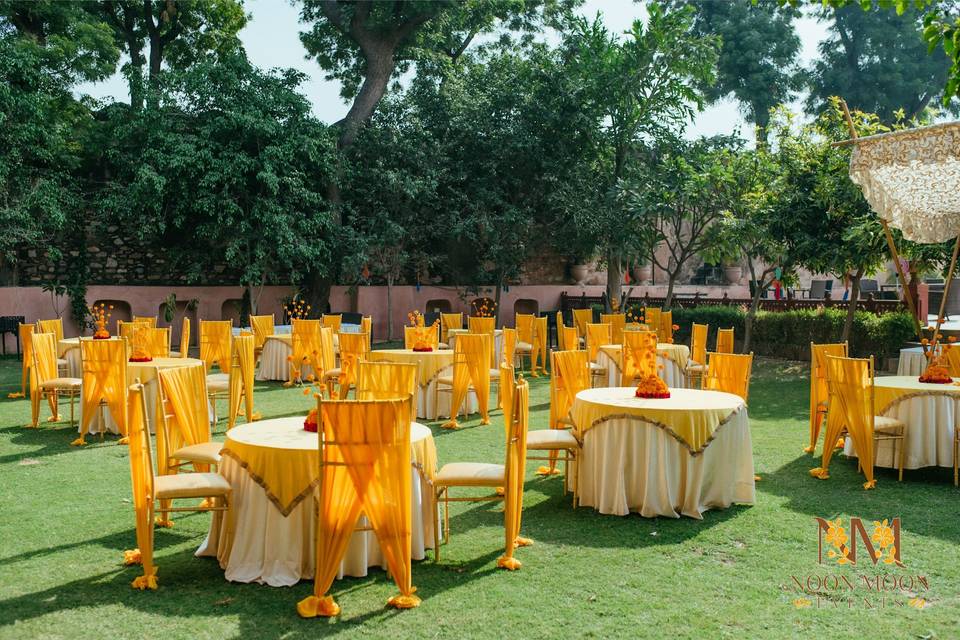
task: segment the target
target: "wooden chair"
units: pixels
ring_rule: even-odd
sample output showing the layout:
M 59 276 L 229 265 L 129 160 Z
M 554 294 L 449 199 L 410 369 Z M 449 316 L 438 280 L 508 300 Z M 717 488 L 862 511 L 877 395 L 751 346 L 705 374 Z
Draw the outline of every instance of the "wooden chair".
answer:
M 516 360 L 515 365 L 519 365 L 519 369 L 522 371 L 523 357 L 527 358 L 531 368 L 533 367 L 532 354 L 533 356 L 534 325 L 536 317 L 532 314 L 525 314 L 517 313 L 515 316 L 515 325 L 517 337 L 517 341 L 515 347 L 515 356 Z
M 597 361 L 600 346 L 612 344 L 612 328 L 610 324 L 602 323 L 588 323 L 586 326 L 586 348 L 590 365 L 591 378 L 594 387 L 597 380 L 605 380 L 608 375 L 608 369 L 599 365 Z
M 217 467 L 220 462 L 223 443 L 210 440 L 208 425 L 205 441 L 183 444 L 185 440 L 182 435 L 184 428 L 180 425 L 183 418 L 176 415 L 173 405 L 188 406 L 192 404 L 170 395 L 185 392 L 201 397 L 205 395 L 202 384 L 189 384 L 189 371 L 182 368 L 169 368 L 158 371 L 158 416 L 156 428 L 158 429 L 158 465 L 162 475 L 168 473 L 177 473 L 181 467 L 189 466 L 196 470 L 198 465 L 210 465 Z M 207 422 L 207 416 L 192 415 L 186 418 Z
M 846 342 L 833 344 L 815 344 L 811 342 L 810 346 L 811 360 L 810 401 L 810 445 L 804 449 L 808 453 L 814 453 L 822 422 L 826 416 L 829 406 L 829 369 L 826 356 L 833 356 L 848 357 L 848 346 Z
M 449 332 L 452 328 L 458 330 L 463 328 L 463 313 L 440 313 L 440 329 L 439 342 L 442 348 L 446 349 L 450 348 L 449 343 Z
M 40 333 L 54 333 L 55 349 L 60 341 L 64 339 L 63 323 L 61 318 L 47 320 L 38 320 L 36 324 L 36 331 Z M 67 360 L 62 358 L 56 357 L 56 361 L 58 374 L 65 374 L 68 366 Z

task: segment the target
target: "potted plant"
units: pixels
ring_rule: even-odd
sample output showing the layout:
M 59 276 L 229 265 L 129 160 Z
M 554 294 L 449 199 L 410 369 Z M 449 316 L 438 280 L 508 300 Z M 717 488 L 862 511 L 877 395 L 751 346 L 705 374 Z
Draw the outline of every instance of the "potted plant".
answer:
M 647 262 L 635 264 L 632 269 L 632 276 L 636 284 L 645 284 L 649 283 L 652 277 L 652 264 L 648 261 Z
M 738 284 L 742 277 L 742 267 L 736 260 L 724 260 L 722 265 L 724 276 L 726 283 L 731 285 Z

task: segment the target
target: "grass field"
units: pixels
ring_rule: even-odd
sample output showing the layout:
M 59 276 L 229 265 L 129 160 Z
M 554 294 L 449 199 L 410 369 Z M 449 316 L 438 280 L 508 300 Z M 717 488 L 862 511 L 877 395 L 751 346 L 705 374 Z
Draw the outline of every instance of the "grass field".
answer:
M 878 470 L 878 489 L 864 492 L 853 459 L 836 458 L 828 481 L 814 480 L 806 472 L 817 463 L 801 451 L 807 437 L 807 366 L 767 359 L 755 365 L 750 408 L 755 468 L 760 476 L 756 504 L 707 513 L 703 520 L 603 516 L 586 507 L 573 511 L 558 478 L 539 479 L 528 466 L 522 532 L 537 544 L 517 551 L 524 568 L 512 573 L 494 568 L 502 549 L 502 515 L 494 504 L 458 505 L 452 519 L 453 536 L 439 565 L 429 559 L 414 563 L 413 578 L 423 602 L 418 609 L 399 612 L 383 606 L 396 589 L 386 573 L 372 569 L 368 578 L 337 580 L 333 592 L 344 613 L 335 620 L 300 620 L 294 605 L 313 590 L 309 581 L 288 589 L 226 582 L 215 560 L 191 555 L 205 535 L 208 514 L 181 515 L 173 529 L 157 531 L 158 592 L 137 592 L 129 587 L 139 568 L 121 566 L 121 550 L 135 546 L 127 453 L 113 436 L 80 449 L 67 446 L 75 434 L 65 423 L 28 430 L 29 401 L 5 399 L 19 385 L 19 362 L 0 359 L 0 638 L 175 638 L 456 637 L 557 638 L 561 637 L 766 638 L 954 638 L 960 636 L 960 493 L 952 484 L 952 470 L 907 471 L 902 484 L 890 470 Z M 816 517 L 901 518 L 903 568 L 874 567 L 864 553 L 857 568 L 819 565 Z M 458 432 L 445 432 L 432 423 L 440 461 L 503 459 L 502 417 L 496 412 L 491 426 L 481 428 L 475 418 Z M 255 402 L 265 418 L 306 412 L 307 401 L 298 391 L 258 382 Z M 926 577 L 929 589 L 865 590 L 860 575 L 880 575 Z M 857 590 L 821 588 L 819 595 L 800 594 L 791 576 L 849 576 Z M 544 428 L 548 412 L 548 381 L 540 378 L 531 382 L 531 428 Z M 905 605 L 914 595 L 926 600 L 922 610 Z M 795 606 L 802 596 L 811 606 Z

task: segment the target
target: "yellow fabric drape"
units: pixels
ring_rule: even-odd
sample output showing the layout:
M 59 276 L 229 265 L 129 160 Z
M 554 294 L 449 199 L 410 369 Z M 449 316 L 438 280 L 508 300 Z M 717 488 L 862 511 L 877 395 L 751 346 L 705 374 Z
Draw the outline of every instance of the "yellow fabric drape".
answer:
M 623 334 L 625 330 L 626 322 L 626 315 L 618 312 L 613 314 L 601 314 L 601 323 L 611 325 L 611 332 L 612 344 L 622 344 L 623 340 Z
M 31 336 L 31 350 L 35 365 L 30 368 L 30 394 L 32 418 L 32 427 L 38 427 L 40 403 L 42 392 L 40 388 L 41 384 L 58 376 L 57 367 L 55 333 L 40 333 L 34 332 Z M 52 414 L 51 421 L 59 421 L 58 407 L 51 394 L 48 399 Z
M 221 372 L 228 374 L 231 360 L 232 321 L 208 321 L 200 320 L 200 358 L 204 363 L 206 370 L 210 369 L 214 363 L 218 363 Z
M 90 421 L 98 414 L 98 408 L 101 401 L 106 404 L 122 436 L 127 436 L 126 417 L 128 387 L 126 375 L 127 363 L 126 346 L 124 341 L 119 339 L 106 339 L 102 340 L 80 339 L 82 366 L 82 383 L 80 436 L 70 444 L 79 446 L 84 444 Z
M 377 537 L 387 567 L 401 593 L 389 599 L 387 604 L 400 608 L 417 607 L 420 601 L 412 584 L 411 539 L 412 526 L 410 509 L 412 490 L 410 467 L 410 399 L 404 398 L 395 400 L 345 401 L 320 402 L 318 412 L 322 425 L 320 467 L 321 480 L 316 541 L 316 567 L 314 595 L 298 602 L 297 609 L 301 617 L 335 616 L 341 609 L 327 593 L 335 579 L 358 517 L 363 511 Z
M 960 346 L 953 345 L 948 349 L 944 349 L 944 359 L 946 362 L 951 377 L 956 378 L 960 378 Z
M 539 377 L 537 370 L 539 360 L 539 368 L 545 375 L 547 372 L 546 366 L 548 337 L 547 317 L 536 317 L 533 323 L 533 339 L 531 353 L 531 377 Z
M 231 368 L 229 378 L 229 410 L 228 429 L 233 429 L 240 409 L 241 395 L 243 400 L 245 420 L 249 423 L 255 420 L 253 405 L 255 354 L 255 336 L 249 335 L 242 335 L 233 339 L 234 357 L 238 365 Z
M 709 325 L 693 323 L 692 327 L 691 338 L 691 358 L 696 364 L 705 365 L 706 361 L 707 338 L 709 330 Z
M 170 328 L 147 328 L 144 332 L 144 347 L 152 358 L 165 358 L 170 356 Z
M 254 334 L 255 340 L 254 348 L 259 350 L 263 348 L 266 338 L 274 334 L 275 330 L 275 321 L 274 317 L 271 313 L 270 315 L 250 315 L 250 324 Z
M 587 352 L 582 350 L 569 350 L 553 352 L 553 361 L 554 369 L 551 380 L 550 424 L 552 428 L 561 429 L 566 427 L 558 421 L 567 418 L 577 393 L 590 387 L 590 375 Z
M 336 367 L 336 355 L 334 343 L 334 333 L 332 329 L 328 327 L 321 327 L 320 332 L 321 356 L 321 362 L 323 373 Z
M 502 332 L 503 342 L 503 349 L 502 362 L 506 362 L 512 367 L 514 366 L 516 354 L 517 332 L 515 328 L 503 328 Z
M 823 416 L 827 413 L 829 394 L 827 375 L 827 356 L 847 357 L 848 353 L 847 342 L 832 344 L 811 344 L 810 411 L 810 444 L 803 450 L 808 453 L 814 452 L 819 435 Z
M 22 355 L 21 390 L 19 394 L 15 393 L 8 394 L 8 398 L 25 397 L 28 386 L 29 378 L 29 371 L 32 366 L 32 359 L 31 338 L 37 326 L 33 324 L 25 324 L 21 323 L 18 327 L 18 332 Z
M 512 364 L 504 362 L 499 367 L 499 386 L 501 397 L 501 402 L 504 412 L 505 441 L 509 440 L 512 423 L 510 418 L 513 404 L 513 397 L 515 390 L 516 383 L 515 370 Z
M 178 472 L 176 468 L 170 469 L 169 458 L 172 453 L 183 447 L 211 441 L 210 431 L 205 371 L 200 367 L 174 367 L 157 370 L 158 382 L 162 387 L 166 405 L 159 408 L 162 413 L 173 417 L 167 419 L 167 429 L 156 429 L 157 437 L 157 468 L 160 476 Z M 203 472 L 208 471 L 208 465 L 194 464 L 194 469 Z M 167 524 L 166 514 L 162 513 L 160 520 Z M 161 415 L 157 419 L 164 419 Z
M 660 313 L 660 321 L 658 339 L 659 342 L 668 343 L 673 343 L 673 329 L 672 310 L 667 310 Z
M 702 383 L 704 389 L 720 391 L 734 394 L 740 396 L 744 401 L 748 401 L 750 377 L 753 354 L 709 353 L 707 370 Z
M 733 353 L 734 347 L 734 329 L 729 328 L 727 329 L 718 329 L 716 340 L 716 353 Z
M 513 556 L 516 546 L 528 546 L 533 542 L 520 536 L 527 448 L 527 435 L 529 420 L 529 384 L 521 378 L 512 395 L 512 403 L 506 422 L 510 427 L 510 435 L 507 441 L 505 497 L 504 517 L 505 539 L 505 552 L 497 561 L 497 567 L 515 571 L 521 567 L 521 562 Z
M 532 345 L 533 344 L 534 324 L 535 316 L 531 314 L 523 314 L 517 313 L 515 316 L 515 324 L 518 342 L 526 343 Z
M 417 326 L 404 326 L 404 348 L 409 349 L 413 349 L 415 344 L 421 340 L 428 343 L 434 350 L 438 350 L 440 341 L 436 329 L 432 326 L 419 327 Z
M 657 350 L 658 336 L 654 331 L 642 332 L 625 332 L 622 352 L 621 377 L 620 386 L 632 386 L 637 380 L 651 376 L 659 376 L 659 366 L 657 362 Z
M 573 309 L 572 311 L 574 326 L 577 331 L 579 336 L 586 337 L 586 325 L 589 323 L 593 323 L 593 309 Z
M 342 314 L 323 314 L 321 319 L 322 321 L 322 325 L 331 329 L 334 334 L 338 334 L 340 332 L 342 323 Z
M 360 329 L 362 333 L 366 334 L 368 339 L 368 352 L 372 347 L 372 316 L 363 316 L 361 319 Z
M 127 413 L 128 417 L 129 451 L 133 506 L 135 513 L 137 548 L 131 551 L 124 551 L 125 564 L 142 564 L 143 575 L 136 578 L 130 585 L 135 589 L 157 589 L 157 568 L 153 563 L 154 531 L 153 523 L 154 501 L 154 481 L 148 430 L 146 425 L 145 406 L 142 383 L 130 387 Z
M 339 333 L 341 371 L 339 379 L 339 395 L 341 399 L 346 398 L 351 385 L 355 384 L 356 378 L 356 369 L 360 360 L 369 350 L 368 340 L 365 334 L 349 333 Z
M 190 319 L 185 317 L 184 316 L 182 323 L 180 350 L 180 358 L 187 358 L 189 354 L 189 348 L 191 332 Z
M 865 489 L 873 489 L 876 484 L 873 473 L 873 428 L 874 424 L 873 379 L 873 359 L 859 359 L 826 355 L 830 385 L 830 397 L 825 436 L 825 443 L 836 442 L 845 426 L 853 441 L 866 481 L 863 485 Z M 812 476 L 822 479 L 829 478 L 828 468 L 835 447 L 824 445 L 821 466 L 810 470 Z
M 128 340 L 132 340 L 138 328 L 139 327 L 150 328 L 149 322 L 143 321 L 118 321 L 118 334 L 119 336 Z
M 323 346 L 321 336 L 321 320 L 291 319 L 291 338 L 290 384 L 301 378 L 301 371 L 304 364 L 309 364 L 313 372 L 315 379 L 322 380 L 325 369 L 323 359 Z
M 455 343 L 452 398 L 450 408 L 450 419 L 443 424 L 443 428 L 458 428 L 457 414 L 472 385 L 477 397 L 482 425 L 489 424 L 490 361 L 491 357 L 492 340 L 490 335 L 465 333 L 458 336 Z
M 555 323 L 557 330 L 557 334 L 558 350 L 565 350 L 568 348 L 565 344 L 564 339 L 565 339 L 564 330 L 565 328 L 563 320 L 563 316 L 561 311 L 557 311 Z M 573 346 L 568 347 L 571 349 L 576 348 Z
M 448 338 L 449 338 L 449 329 L 463 329 L 463 313 L 440 313 L 440 343 L 449 344 Z
M 586 345 L 588 356 L 590 362 L 596 362 L 599 348 L 604 345 L 612 344 L 611 329 L 611 325 L 602 323 L 588 323 L 586 326 Z
M 57 319 L 43 320 L 38 320 L 37 323 L 39 332 L 46 333 L 53 333 L 55 338 L 55 343 L 58 343 L 59 341 L 64 339 L 63 323 L 61 318 L 55 318 Z
M 579 342 L 579 338 L 575 327 L 561 326 L 559 335 L 563 336 L 562 340 L 564 346 L 563 350 L 577 350 L 581 349 Z
M 468 329 L 470 333 L 481 333 L 493 335 L 495 333 L 496 325 L 496 318 L 492 317 L 478 317 L 470 316 L 468 319 Z
M 138 316 L 134 315 L 132 321 L 136 323 L 143 323 L 147 324 L 151 328 L 156 328 L 158 319 L 157 316 Z
M 418 391 L 419 375 L 419 367 L 417 363 L 405 363 L 360 361 L 357 372 L 357 400 L 364 400 L 394 399 L 409 396 L 416 397 Z
M 649 308 L 645 308 L 644 317 L 644 323 L 648 325 L 649 329 L 657 333 L 659 338 L 661 331 L 662 320 L 661 322 L 662 309 L 651 307 Z

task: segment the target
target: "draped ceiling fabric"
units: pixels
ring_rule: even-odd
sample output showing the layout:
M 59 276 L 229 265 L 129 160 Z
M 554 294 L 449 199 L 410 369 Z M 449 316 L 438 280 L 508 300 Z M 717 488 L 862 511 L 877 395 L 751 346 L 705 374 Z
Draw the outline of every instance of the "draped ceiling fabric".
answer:
M 900 229 L 907 240 L 925 243 L 937 243 L 950 240 L 960 235 L 960 121 L 876 135 L 857 139 L 851 155 L 849 175 L 852 181 L 861 187 L 865 198 L 876 212 L 892 226 Z

